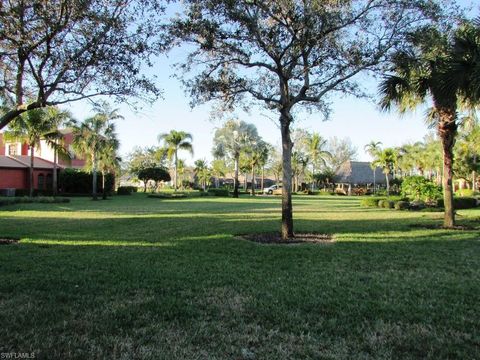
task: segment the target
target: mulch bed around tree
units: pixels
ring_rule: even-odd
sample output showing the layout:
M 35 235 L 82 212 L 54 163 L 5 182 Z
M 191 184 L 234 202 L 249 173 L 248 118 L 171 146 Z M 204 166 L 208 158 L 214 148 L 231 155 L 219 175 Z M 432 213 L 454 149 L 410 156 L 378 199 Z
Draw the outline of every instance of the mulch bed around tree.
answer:
M 287 240 L 282 240 L 280 233 L 258 233 L 254 234 L 250 234 L 238 235 L 239 238 L 263 244 L 276 244 L 283 245 L 307 243 L 324 244 L 329 244 L 334 242 L 333 236 L 328 234 L 301 233 L 297 233 L 294 237 Z
M 413 228 L 428 229 L 451 230 L 466 231 L 479 230 L 479 227 L 477 227 L 469 225 L 457 225 L 452 228 L 449 228 L 445 227 L 441 224 L 410 224 L 410 227 Z
M 0 245 L 6 245 L 15 244 L 19 242 L 19 239 L 9 238 L 0 238 Z

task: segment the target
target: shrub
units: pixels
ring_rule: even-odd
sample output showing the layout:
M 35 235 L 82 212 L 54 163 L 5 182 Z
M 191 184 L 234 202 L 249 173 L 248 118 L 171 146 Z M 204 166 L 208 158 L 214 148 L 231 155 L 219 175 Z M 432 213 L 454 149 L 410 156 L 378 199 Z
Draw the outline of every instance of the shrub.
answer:
M 468 209 L 477 207 L 477 199 L 472 197 L 455 197 L 453 203 L 455 209 Z M 441 199 L 437 201 L 437 206 L 443 208 L 444 206 L 444 201 L 445 200 Z
M 208 194 L 210 195 L 222 197 L 228 197 L 229 195 L 229 190 L 225 188 L 211 188 L 209 189 L 208 190 Z
M 92 173 L 87 172 L 74 169 L 65 169 L 59 173 L 59 177 L 58 181 L 60 192 L 64 193 L 85 194 L 91 194 L 92 190 Z M 105 180 L 105 185 L 107 193 L 111 193 L 113 191 L 114 179 L 114 174 L 107 174 Z M 100 193 L 102 192 L 101 186 L 102 182 L 101 174 L 97 174 L 97 181 L 98 187 L 97 192 Z
M 130 195 L 135 192 L 137 192 L 137 187 L 133 186 L 119 186 L 117 190 L 117 195 Z
M 442 192 L 441 188 L 430 181 L 421 176 L 409 176 L 404 179 L 401 186 L 401 191 L 402 195 L 416 200 L 420 200 L 427 201 L 434 200 L 442 196 Z
M 426 206 L 424 201 L 420 200 L 415 200 L 410 203 L 410 209 L 413 210 L 421 210 L 425 208 Z
M 12 197 L 0 198 L 0 206 L 17 204 L 32 203 L 66 203 L 70 202 L 70 199 L 66 198 L 48 197 L 38 196 L 40 197 Z
M 187 198 L 187 194 L 183 193 L 155 193 L 153 194 L 149 194 L 148 196 L 149 198 L 166 199 L 180 199 Z
M 457 191 L 456 195 L 458 195 L 460 197 L 474 197 L 475 195 L 475 193 L 473 189 L 461 189 Z
M 394 208 L 397 210 L 408 210 L 410 207 L 410 203 L 407 201 L 403 201 L 399 200 L 401 201 L 396 201 L 394 204 Z
M 385 198 L 373 197 L 366 197 L 361 200 L 361 206 L 366 207 L 378 207 L 379 205 L 379 201 L 383 200 L 387 200 Z
M 378 200 L 378 207 L 382 208 L 393 209 L 394 207 L 394 201 L 388 200 L 389 199 Z

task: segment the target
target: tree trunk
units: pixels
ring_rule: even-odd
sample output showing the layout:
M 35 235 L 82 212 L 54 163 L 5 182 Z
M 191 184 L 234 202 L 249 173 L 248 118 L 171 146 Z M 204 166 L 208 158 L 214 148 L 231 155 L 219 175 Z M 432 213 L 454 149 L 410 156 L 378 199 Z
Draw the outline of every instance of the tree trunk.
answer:
M 174 160 L 174 190 L 176 193 L 177 189 L 177 173 L 178 163 L 177 152 L 175 149 Z
M 251 195 L 254 196 L 255 196 L 255 169 L 254 171 L 255 167 L 253 166 L 252 165 L 252 169 L 251 176 L 252 174 L 251 189 Z
M 315 189 L 315 182 L 314 178 L 315 172 L 315 166 L 316 165 L 312 164 L 312 183 L 311 187 L 312 193 Z
M 264 186 L 265 168 L 266 167 L 262 166 L 262 170 L 261 185 L 261 190 L 263 194 Z
M 92 199 L 94 200 L 98 200 L 97 193 L 97 161 L 95 153 L 93 153 L 92 156 Z
M 30 158 L 29 181 L 29 196 L 32 197 L 33 197 L 34 189 L 34 145 L 31 145 L 30 148 Z
M 53 165 L 52 184 L 52 195 L 55 196 L 57 195 L 58 183 L 57 176 L 58 166 L 57 162 L 58 162 L 57 140 L 55 139 L 54 157 L 53 161 Z
M 102 199 L 105 200 L 107 199 L 107 195 L 105 185 L 105 174 L 103 170 L 102 172 Z
M 290 135 L 290 124 L 292 119 L 289 112 L 282 112 L 280 119 L 281 126 L 282 148 L 283 181 L 282 196 L 282 217 L 281 234 L 283 241 L 293 237 L 294 237 L 293 226 L 292 201 L 292 178 L 291 157 L 292 143 Z
M 473 170 L 472 173 L 472 188 L 475 193 L 477 190 L 477 183 L 476 185 L 477 179 L 477 174 L 476 170 Z M 477 161 L 477 155 L 475 154 L 474 153 L 473 160 L 474 169 L 476 169 Z
M 244 191 L 246 192 L 248 187 L 247 178 L 247 172 L 244 172 Z
M 238 192 L 239 184 L 238 176 L 239 174 L 239 155 L 238 153 L 235 157 L 234 166 L 234 189 L 233 196 L 234 198 L 238 198 L 239 196 Z
M 438 127 L 438 132 L 442 143 L 443 157 L 443 189 L 445 213 L 444 216 L 444 227 L 451 228 L 455 226 L 455 213 L 453 201 L 453 155 L 453 150 L 457 128 L 455 120 L 456 114 L 455 108 L 451 109 L 440 109 L 440 120 Z
M 386 189 L 387 195 L 388 197 L 390 193 L 390 189 L 389 176 L 388 177 L 389 173 L 387 173 L 385 174 L 386 180 Z

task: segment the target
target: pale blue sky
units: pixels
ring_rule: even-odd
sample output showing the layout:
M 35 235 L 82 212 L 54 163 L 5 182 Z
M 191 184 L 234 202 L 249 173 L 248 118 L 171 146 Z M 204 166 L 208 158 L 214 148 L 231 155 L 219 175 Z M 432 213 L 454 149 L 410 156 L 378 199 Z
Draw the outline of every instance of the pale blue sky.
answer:
M 157 145 L 157 135 L 174 129 L 187 131 L 193 135 L 194 157 L 186 153 L 180 156 L 192 164 L 195 159 L 204 158 L 211 161 L 212 140 L 215 129 L 223 122 L 210 120 L 210 104 L 193 109 L 189 108 L 189 98 L 185 94 L 178 80 L 171 78 L 172 70 L 171 65 L 180 59 L 185 51 L 178 50 L 167 57 L 160 57 L 152 70 L 157 76 L 159 86 L 163 89 L 164 97 L 151 106 L 144 106 L 140 112 L 136 113 L 127 106 L 119 106 L 121 114 L 126 118 L 116 123 L 121 146 L 120 155 L 124 156 L 136 146 L 146 146 Z M 395 146 L 420 140 L 425 136 L 428 130 L 423 121 L 424 114 L 423 110 L 401 117 L 394 113 L 386 114 L 379 111 L 376 105 L 365 100 L 348 97 L 333 99 L 331 119 L 324 122 L 321 114 L 303 114 L 297 118 L 294 127 L 299 127 L 318 132 L 324 137 L 348 137 L 358 149 L 358 160 L 370 160 L 362 148 L 371 140 L 380 141 L 386 146 Z M 251 115 L 239 113 L 241 120 L 254 123 L 265 140 L 275 145 L 280 143 L 280 132 L 277 125 L 277 114 L 273 112 L 265 116 L 253 111 Z M 81 120 L 89 115 L 90 108 L 87 102 L 73 103 L 69 108 L 77 119 Z M 479 8 L 477 1 L 471 0 L 456 1 L 462 5 L 474 5 L 475 8 Z

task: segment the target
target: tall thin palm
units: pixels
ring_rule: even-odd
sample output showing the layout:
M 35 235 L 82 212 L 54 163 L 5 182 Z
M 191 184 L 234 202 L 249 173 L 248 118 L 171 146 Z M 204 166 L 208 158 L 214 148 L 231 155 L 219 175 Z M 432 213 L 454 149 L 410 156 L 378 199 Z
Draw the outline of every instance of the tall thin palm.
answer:
M 372 163 L 373 166 L 377 167 L 381 167 L 385 175 L 387 191 L 387 196 L 390 192 L 390 180 L 389 178 L 393 172 L 396 165 L 397 159 L 396 151 L 391 148 L 387 148 L 378 152 L 376 155 L 376 157 Z
M 174 162 L 174 178 L 173 182 L 175 192 L 177 189 L 178 163 L 178 151 L 183 150 L 188 151 L 193 157 L 193 147 L 191 142 L 193 138 L 191 134 L 186 132 L 182 131 L 171 130 L 169 133 L 165 133 L 158 135 L 158 141 L 163 142 L 165 147 L 167 150 L 167 155 L 170 160 L 173 158 Z
M 93 200 L 98 200 L 97 189 L 97 179 L 99 160 L 101 154 L 111 147 L 112 142 L 117 138 L 113 121 L 122 117 L 116 109 L 112 110 L 105 104 L 97 114 L 92 117 L 88 118 L 80 124 L 74 124 L 74 132 L 73 145 L 75 152 L 85 157 L 87 161 L 87 167 L 91 169 L 92 173 L 92 196 Z
M 314 132 L 308 136 L 305 140 L 307 154 L 312 166 L 312 179 L 314 179 L 316 169 L 318 165 L 326 165 L 328 159 L 331 158 L 331 153 L 326 150 L 327 144 L 327 140 L 322 137 L 319 133 Z M 312 192 L 314 189 L 315 181 L 312 181 Z
M 378 141 L 376 142 L 372 140 L 371 142 L 367 144 L 364 148 L 370 156 L 374 159 L 381 150 L 381 148 L 382 142 Z M 376 172 L 377 166 L 373 164 L 373 161 L 370 165 L 371 168 L 373 173 L 373 192 L 375 195 L 376 191 Z

